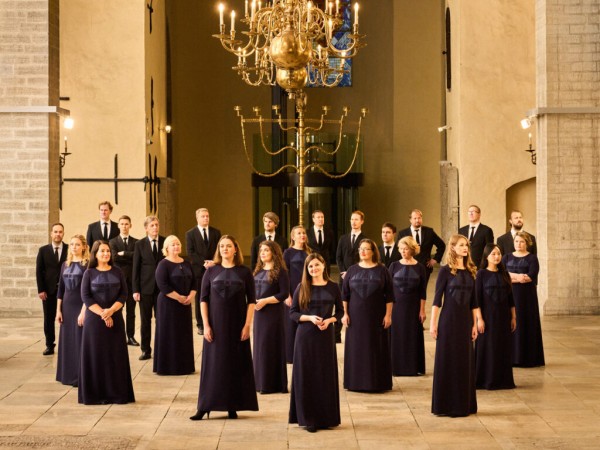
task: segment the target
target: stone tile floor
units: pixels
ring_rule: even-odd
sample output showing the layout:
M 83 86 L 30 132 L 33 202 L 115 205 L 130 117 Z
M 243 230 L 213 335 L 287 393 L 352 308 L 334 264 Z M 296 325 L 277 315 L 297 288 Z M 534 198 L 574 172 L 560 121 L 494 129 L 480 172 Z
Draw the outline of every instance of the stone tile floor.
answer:
M 393 391 L 382 394 L 362 394 L 340 390 L 342 425 L 336 429 L 311 434 L 296 426 L 287 424 L 289 395 L 280 394 L 259 396 L 260 412 L 240 412 L 240 420 L 228 420 L 225 413 L 215 412 L 208 421 L 194 422 L 187 420 L 195 411 L 199 380 L 201 337 L 196 335 L 197 372 L 191 376 L 163 377 L 152 374 L 152 361 L 138 361 L 139 348 L 129 347 L 137 403 L 126 405 L 87 406 L 78 405 L 76 388 L 67 387 L 55 382 L 56 357 L 43 357 L 42 318 L 0 318 L 0 448 L 31 447 L 39 448 L 142 449 L 235 449 L 342 448 L 346 449 L 449 448 L 499 448 L 508 449 L 547 448 L 570 449 L 600 448 L 600 316 L 595 316 L 544 317 L 543 326 L 547 367 L 515 370 L 517 389 L 508 391 L 478 391 L 479 414 L 464 418 L 442 418 L 431 415 L 430 410 L 434 342 L 426 331 L 427 376 L 411 378 L 395 378 Z M 338 345 L 340 379 L 343 365 L 343 345 Z

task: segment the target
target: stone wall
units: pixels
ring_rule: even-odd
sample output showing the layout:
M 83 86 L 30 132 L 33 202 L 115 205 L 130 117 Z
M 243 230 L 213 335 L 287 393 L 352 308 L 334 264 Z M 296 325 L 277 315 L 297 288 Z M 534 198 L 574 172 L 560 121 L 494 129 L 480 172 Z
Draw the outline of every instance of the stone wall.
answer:
M 579 314 L 600 313 L 599 285 L 600 281 L 600 264 L 598 224 L 600 205 L 600 0 L 537 0 L 536 7 L 538 138 L 537 192 L 539 257 L 542 269 L 539 282 L 540 301 L 546 314 Z
M 3 250 L 0 255 L 0 314 L 5 316 L 9 313 L 41 315 L 35 279 L 35 261 L 38 248 L 49 241 L 48 229 L 50 223 L 58 219 L 58 210 L 53 206 L 56 202 L 59 116 L 46 112 L 19 112 L 19 108 L 56 106 L 58 99 L 58 0 L 46 2 L 0 0 L 0 222 L 0 244 Z

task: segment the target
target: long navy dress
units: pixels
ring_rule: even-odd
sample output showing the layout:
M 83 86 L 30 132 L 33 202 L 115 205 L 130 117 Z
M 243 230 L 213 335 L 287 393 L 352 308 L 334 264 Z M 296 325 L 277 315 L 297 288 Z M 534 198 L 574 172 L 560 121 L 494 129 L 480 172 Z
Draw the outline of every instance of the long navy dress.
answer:
M 339 322 L 343 315 L 343 309 L 339 287 L 333 281 L 328 281 L 325 286 L 311 286 L 311 299 L 307 309 L 301 309 L 299 305 L 299 287 L 294 293 L 292 305 L 290 309 L 290 316 L 298 325 L 296 336 L 290 400 L 289 423 L 297 423 L 301 426 L 314 426 L 320 428 L 334 427 L 341 423 L 340 414 L 338 370 L 334 327 L 332 323 L 325 330 L 321 330 L 311 322 L 299 322 L 301 315 L 316 315 L 324 319 L 335 316 Z
M 73 262 L 68 266 L 63 263 L 59 280 L 57 298 L 62 299 L 62 315 L 63 321 L 60 325 L 60 333 L 58 345 L 58 355 L 56 380 L 66 385 L 76 386 L 78 381 L 82 328 L 78 325 L 77 320 L 82 308 L 83 303 L 81 295 L 81 283 L 86 267 L 79 262 Z
M 97 304 L 102 308 L 109 308 L 116 302 L 125 303 L 127 296 L 127 287 L 125 277 L 119 268 L 113 267 L 107 271 L 101 271 L 95 268 L 86 270 L 83 276 L 81 288 L 82 298 L 88 309 L 85 314 L 85 318 L 82 335 L 78 397 L 79 403 L 90 404 L 107 404 L 112 403 L 121 404 L 135 401 L 131 375 L 124 322 L 121 310 L 112 315 L 113 326 L 108 328 L 100 316 L 89 310 L 90 305 Z
M 304 263 L 308 254 L 303 250 L 299 250 L 291 247 L 284 250 L 283 257 L 289 272 L 290 286 L 290 293 L 293 294 L 301 281 L 304 268 Z M 291 320 L 288 309 L 285 314 L 286 318 L 285 322 L 286 358 L 287 363 L 291 364 L 293 360 L 295 338 L 296 330 L 298 325 L 295 321 Z
M 405 265 L 397 261 L 390 265 L 389 270 L 392 278 L 395 302 L 392 309 L 391 346 L 392 374 L 396 376 L 413 376 L 425 374 L 425 356 L 423 326 L 420 320 L 421 300 L 426 299 L 427 274 L 424 266 L 419 263 L 412 265 Z
M 179 294 L 187 296 L 195 287 L 195 279 L 191 265 L 187 260 L 177 264 L 164 258 L 158 265 L 156 271 L 156 282 L 160 291 L 157 302 L 155 341 L 154 340 L 155 351 L 153 369 L 158 375 L 185 375 L 195 372 L 193 338 L 192 315 L 191 305 L 184 305 L 166 295 L 174 291 Z
M 250 340 L 241 341 L 241 333 L 246 320 L 248 304 L 255 303 L 255 289 L 253 277 L 249 269 L 243 265 L 225 269 L 222 265 L 215 265 L 206 271 L 202 280 L 201 301 L 207 303 L 209 311 L 209 321 L 213 336 L 213 342 L 203 341 L 202 366 L 197 410 L 202 411 L 235 411 L 248 410 L 257 411 L 258 407 L 253 370 Z
M 288 310 L 284 305 L 283 301 L 289 297 L 289 277 L 287 271 L 282 268 L 279 272 L 278 278 L 271 283 L 269 279 L 269 270 L 262 270 L 255 275 L 254 279 L 257 299 L 274 296 L 280 303 L 274 304 L 268 304 L 259 310 L 255 310 L 253 332 L 253 359 L 256 390 L 262 393 L 288 393 L 284 320 L 289 320 Z
M 393 302 L 393 289 L 391 277 L 386 267 L 381 264 L 371 268 L 363 268 L 356 264 L 349 268 L 344 278 L 342 292 L 342 299 L 348 303 L 348 314 L 350 318 L 350 324 L 346 331 L 344 359 L 344 389 L 356 391 L 371 391 L 378 392 L 392 389 L 392 379 L 391 360 L 389 342 L 389 330 L 384 328 L 383 323 L 387 304 Z
M 508 254 L 503 257 L 503 261 L 508 271 L 512 273 L 527 274 L 533 281 L 529 283 L 513 283 L 512 288 L 515 306 L 516 307 L 517 327 L 512 335 L 513 351 L 513 366 L 524 367 L 530 367 L 545 366 L 545 361 L 541 325 L 537 292 L 537 281 L 539 270 L 539 262 L 536 255 L 531 253 L 523 257 L 517 257 L 512 254 Z
M 476 290 L 477 300 L 485 325 L 485 332 L 478 335 L 475 348 L 476 356 L 476 387 L 490 390 L 515 388 L 512 365 L 511 309 L 514 305 L 511 285 L 505 281 L 500 271 L 493 272 L 486 269 L 478 270 L 476 281 Z
M 472 309 L 478 308 L 475 292 L 475 281 L 468 270 L 457 270 L 456 275 L 452 275 L 449 266 L 443 266 L 440 270 L 438 275 L 433 305 L 442 308 L 439 317 L 434 368 L 432 402 L 432 413 L 438 415 L 445 415 L 455 417 L 466 416 L 477 412 L 475 376 L 475 364 L 472 338 L 473 316 Z

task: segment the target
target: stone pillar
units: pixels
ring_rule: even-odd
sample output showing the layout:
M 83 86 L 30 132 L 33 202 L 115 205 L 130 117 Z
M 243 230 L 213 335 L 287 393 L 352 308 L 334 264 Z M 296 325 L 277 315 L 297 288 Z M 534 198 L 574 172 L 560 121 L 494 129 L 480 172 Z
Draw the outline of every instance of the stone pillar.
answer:
M 537 80 L 537 111 L 538 116 L 537 163 L 538 254 L 540 261 L 539 297 L 545 314 L 600 314 L 599 284 L 600 270 L 598 223 L 600 206 L 600 0 L 536 0 Z
M 57 200 L 59 131 L 60 119 L 56 113 L 49 113 L 49 106 L 58 106 L 59 94 L 59 69 L 58 0 L 40 1 L 12 1 L 0 0 L 0 141 L 0 242 L 2 249 L 0 256 L 0 316 L 11 314 L 28 314 L 41 315 L 41 306 L 38 298 L 35 277 L 35 261 L 38 248 L 49 242 L 49 225 L 58 219 L 58 204 Z

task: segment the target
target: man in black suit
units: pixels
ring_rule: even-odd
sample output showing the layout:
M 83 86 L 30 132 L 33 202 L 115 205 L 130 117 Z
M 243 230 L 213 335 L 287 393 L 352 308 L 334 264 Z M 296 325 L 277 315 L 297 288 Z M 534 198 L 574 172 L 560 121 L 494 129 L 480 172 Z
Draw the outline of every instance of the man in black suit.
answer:
M 54 354 L 55 341 L 55 321 L 57 306 L 57 295 L 58 285 L 62 263 L 66 260 L 68 252 L 68 246 L 62 241 L 64 234 L 64 226 L 60 223 L 56 223 L 51 226 L 51 243 L 40 248 L 36 260 L 36 278 L 39 298 L 42 300 L 44 319 L 44 330 L 46 345 L 43 355 L 50 355 Z
M 480 222 L 481 211 L 477 205 L 470 205 L 468 208 L 468 215 L 469 225 L 459 228 L 459 234 L 460 234 L 468 238 L 471 249 L 471 256 L 472 260 L 477 267 L 479 267 L 486 244 L 494 242 L 493 230 Z
M 414 258 L 426 267 L 427 283 L 436 263 L 440 263 L 444 253 L 446 246 L 443 240 L 437 235 L 433 229 L 422 225 L 422 219 L 423 213 L 417 209 L 411 210 L 410 220 L 411 226 L 398 232 L 396 244 L 402 237 L 408 236 L 412 236 L 420 246 L 420 253 Z M 436 254 L 432 257 L 433 245 L 436 247 Z
M 86 239 L 90 249 L 91 249 L 95 240 L 102 240 L 108 242 L 119 235 L 119 228 L 117 223 L 110 220 L 110 214 L 112 213 L 113 207 L 109 201 L 104 201 L 99 204 L 99 208 L 100 220 L 89 224 L 86 236 Z
M 339 284 L 341 289 L 346 272 L 351 265 L 358 263 L 359 259 L 358 250 L 360 241 L 366 237 L 362 232 L 361 228 L 364 223 L 364 212 L 357 210 L 351 214 L 350 222 L 351 230 L 348 234 L 341 235 L 338 243 L 336 255 L 336 260 L 340 274 Z M 341 322 L 336 322 L 335 331 L 336 343 L 341 343 L 341 332 L 342 326 Z
M 132 280 L 133 288 L 133 297 L 135 301 L 139 302 L 140 307 L 141 327 L 141 349 L 142 353 L 139 359 L 146 360 L 151 358 L 151 325 L 153 312 L 156 308 L 156 304 L 159 291 L 155 279 L 155 271 L 158 264 L 164 257 L 162 251 L 165 238 L 159 235 L 159 219 L 155 216 L 147 216 L 144 222 L 144 228 L 148 237 L 138 240 L 135 244 L 134 250 Z
M 254 270 L 258 259 L 258 252 L 260 243 L 266 240 L 273 240 L 281 247 L 282 253 L 288 246 L 288 241 L 280 234 L 276 233 L 276 229 L 279 223 L 279 217 L 273 212 L 266 212 L 263 217 L 263 224 L 265 232 L 259 235 L 254 238 L 251 247 L 251 269 Z
M 381 261 L 388 269 L 392 262 L 401 260 L 401 256 L 399 252 L 398 247 L 395 243 L 395 239 L 396 228 L 393 224 L 389 222 L 385 222 L 382 226 L 382 238 L 383 244 L 379 247 L 379 251 L 381 256 Z
M 505 234 L 497 238 L 497 244 L 500 249 L 503 256 L 515 251 L 513 241 L 516 231 L 522 231 L 524 223 L 521 211 L 513 210 L 510 215 L 509 224 L 511 225 L 511 229 Z M 537 248 L 535 236 L 528 232 L 532 242 L 532 245 L 527 249 L 529 253 L 537 254 Z
M 196 212 L 197 225 L 186 232 L 186 243 L 187 255 L 190 259 L 196 280 L 196 287 L 195 312 L 198 334 L 203 335 L 203 325 L 200 306 L 201 285 L 203 276 L 207 268 L 214 265 L 213 258 L 217 249 L 217 245 L 221 237 L 221 232 L 217 229 L 209 226 L 210 217 L 209 212 L 206 208 L 199 208 Z
M 120 231 L 120 235 L 111 239 L 109 243 L 114 264 L 121 269 L 125 276 L 128 290 L 128 295 L 126 301 L 126 322 L 127 344 L 133 346 L 139 346 L 139 344 L 135 339 L 134 335 L 135 331 L 135 307 L 136 303 L 133 299 L 132 276 L 133 261 L 135 244 L 138 240 L 129 234 L 131 223 L 130 216 L 124 215 L 119 218 L 118 227 Z
M 331 261 L 336 253 L 336 244 L 333 231 L 324 227 L 325 220 L 324 213 L 320 210 L 315 210 L 312 214 L 313 226 L 307 229 L 308 241 L 309 245 L 313 251 L 320 254 L 325 260 L 327 264 L 328 274 L 329 270 Z

